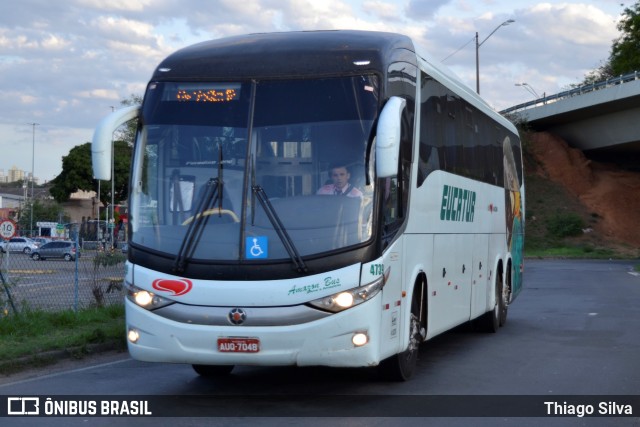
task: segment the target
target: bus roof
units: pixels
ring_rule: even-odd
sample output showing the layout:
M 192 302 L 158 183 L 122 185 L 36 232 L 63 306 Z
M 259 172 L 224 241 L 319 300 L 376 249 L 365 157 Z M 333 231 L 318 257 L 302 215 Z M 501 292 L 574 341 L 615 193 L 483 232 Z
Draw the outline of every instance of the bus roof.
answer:
M 186 79 L 192 80 L 213 79 L 283 78 L 307 75 L 321 76 L 326 75 L 356 74 L 385 71 L 382 65 L 391 57 L 397 57 L 403 50 L 414 58 L 411 62 L 415 64 L 415 54 L 412 41 L 406 36 L 392 33 L 346 30 L 330 31 L 289 32 L 253 34 L 223 38 L 196 44 L 177 51 L 165 59 L 156 69 L 153 76 L 153 80 Z
M 460 96 L 504 126 L 517 133 L 513 124 L 499 114 L 443 64 L 434 60 L 407 36 L 395 33 L 354 30 L 314 31 L 260 33 L 227 37 L 204 42 L 178 50 L 160 63 L 154 72 L 152 79 L 156 81 L 183 80 L 198 81 L 217 79 L 232 80 L 258 78 L 287 78 L 305 76 L 330 76 L 350 74 L 386 73 L 386 64 L 398 61 L 409 62 L 421 68 Z

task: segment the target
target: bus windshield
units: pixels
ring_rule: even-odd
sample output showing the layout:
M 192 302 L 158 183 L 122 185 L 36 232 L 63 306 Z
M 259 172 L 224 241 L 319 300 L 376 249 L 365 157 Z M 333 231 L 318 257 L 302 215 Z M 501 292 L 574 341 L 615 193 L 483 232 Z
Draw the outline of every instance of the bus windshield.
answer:
M 378 80 L 376 76 L 350 76 L 337 78 L 204 83 L 188 82 L 153 82 L 149 85 L 142 110 L 141 125 L 135 146 L 130 200 L 131 242 L 140 247 L 190 259 L 218 261 L 277 260 L 335 251 L 366 242 L 371 238 L 374 189 L 372 144 L 373 128 L 378 109 Z

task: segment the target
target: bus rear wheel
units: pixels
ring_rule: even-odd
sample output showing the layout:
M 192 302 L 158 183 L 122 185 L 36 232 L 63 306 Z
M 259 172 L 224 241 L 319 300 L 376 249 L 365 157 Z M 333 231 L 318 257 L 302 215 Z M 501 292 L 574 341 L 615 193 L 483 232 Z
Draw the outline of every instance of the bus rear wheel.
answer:
M 492 310 L 483 314 L 476 322 L 476 325 L 479 330 L 490 333 L 494 333 L 498 332 L 500 325 L 503 302 L 502 280 L 501 275 L 498 275 L 494 286 L 495 298 L 495 303 Z
M 507 280 L 504 286 L 501 286 L 500 301 L 499 324 L 501 327 L 505 325 L 507 320 L 508 308 L 510 296 L 511 288 L 511 279 L 512 275 L 511 266 L 509 266 Z
M 209 378 L 221 377 L 226 376 L 230 374 L 234 368 L 234 365 L 192 365 L 193 369 L 197 373 L 201 376 Z

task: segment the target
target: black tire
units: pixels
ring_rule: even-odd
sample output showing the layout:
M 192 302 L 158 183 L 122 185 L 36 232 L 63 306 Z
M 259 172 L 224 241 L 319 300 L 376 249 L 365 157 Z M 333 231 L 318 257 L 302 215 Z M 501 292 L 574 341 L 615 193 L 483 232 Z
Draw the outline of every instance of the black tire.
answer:
M 33 253 L 31 256 L 32 259 L 37 261 L 40 260 L 41 260 L 40 254 L 36 252 L 37 253 Z
M 392 381 L 406 381 L 411 378 L 414 373 L 416 368 L 420 343 L 424 341 L 426 333 L 423 328 L 420 317 L 422 303 L 420 299 L 423 295 L 419 290 L 415 288 L 412 301 L 410 318 L 409 343 L 407 350 L 382 361 L 378 367 L 380 375 L 385 379 Z
M 502 280 L 501 275 L 498 275 L 494 286 L 495 298 L 495 303 L 494 308 L 490 311 L 485 313 L 477 319 L 476 324 L 479 330 L 489 333 L 494 333 L 498 332 L 500 325 L 501 304 L 502 284 Z
M 23 249 L 23 253 L 28 255 L 29 254 L 32 252 L 32 249 L 28 247 L 26 247 Z
M 417 363 L 418 348 L 412 349 L 410 348 L 405 351 L 382 361 L 378 368 L 380 373 L 381 377 L 389 381 L 395 381 L 397 382 L 406 381 L 411 378 L 415 371 Z
M 64 260 L 69 261 L 73 261 L 73 257 L 69 254 L 65 254 L 64 256 Z
M 201 376 L 209 378 L 222 377 L 226 376 L 230 374 L 234 368 L 234 365 L 192 365 L 193 369 L 197 373 Z

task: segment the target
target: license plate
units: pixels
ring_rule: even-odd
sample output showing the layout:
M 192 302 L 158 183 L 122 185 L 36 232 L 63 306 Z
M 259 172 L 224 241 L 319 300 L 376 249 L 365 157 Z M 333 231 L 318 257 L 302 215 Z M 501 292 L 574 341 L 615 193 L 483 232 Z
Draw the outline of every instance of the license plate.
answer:
M 256 353 L 260 351 L 260 342 L 258 338 L 234 337 L 222 337 L 218 339 L 218 352 L 241 353 Z

